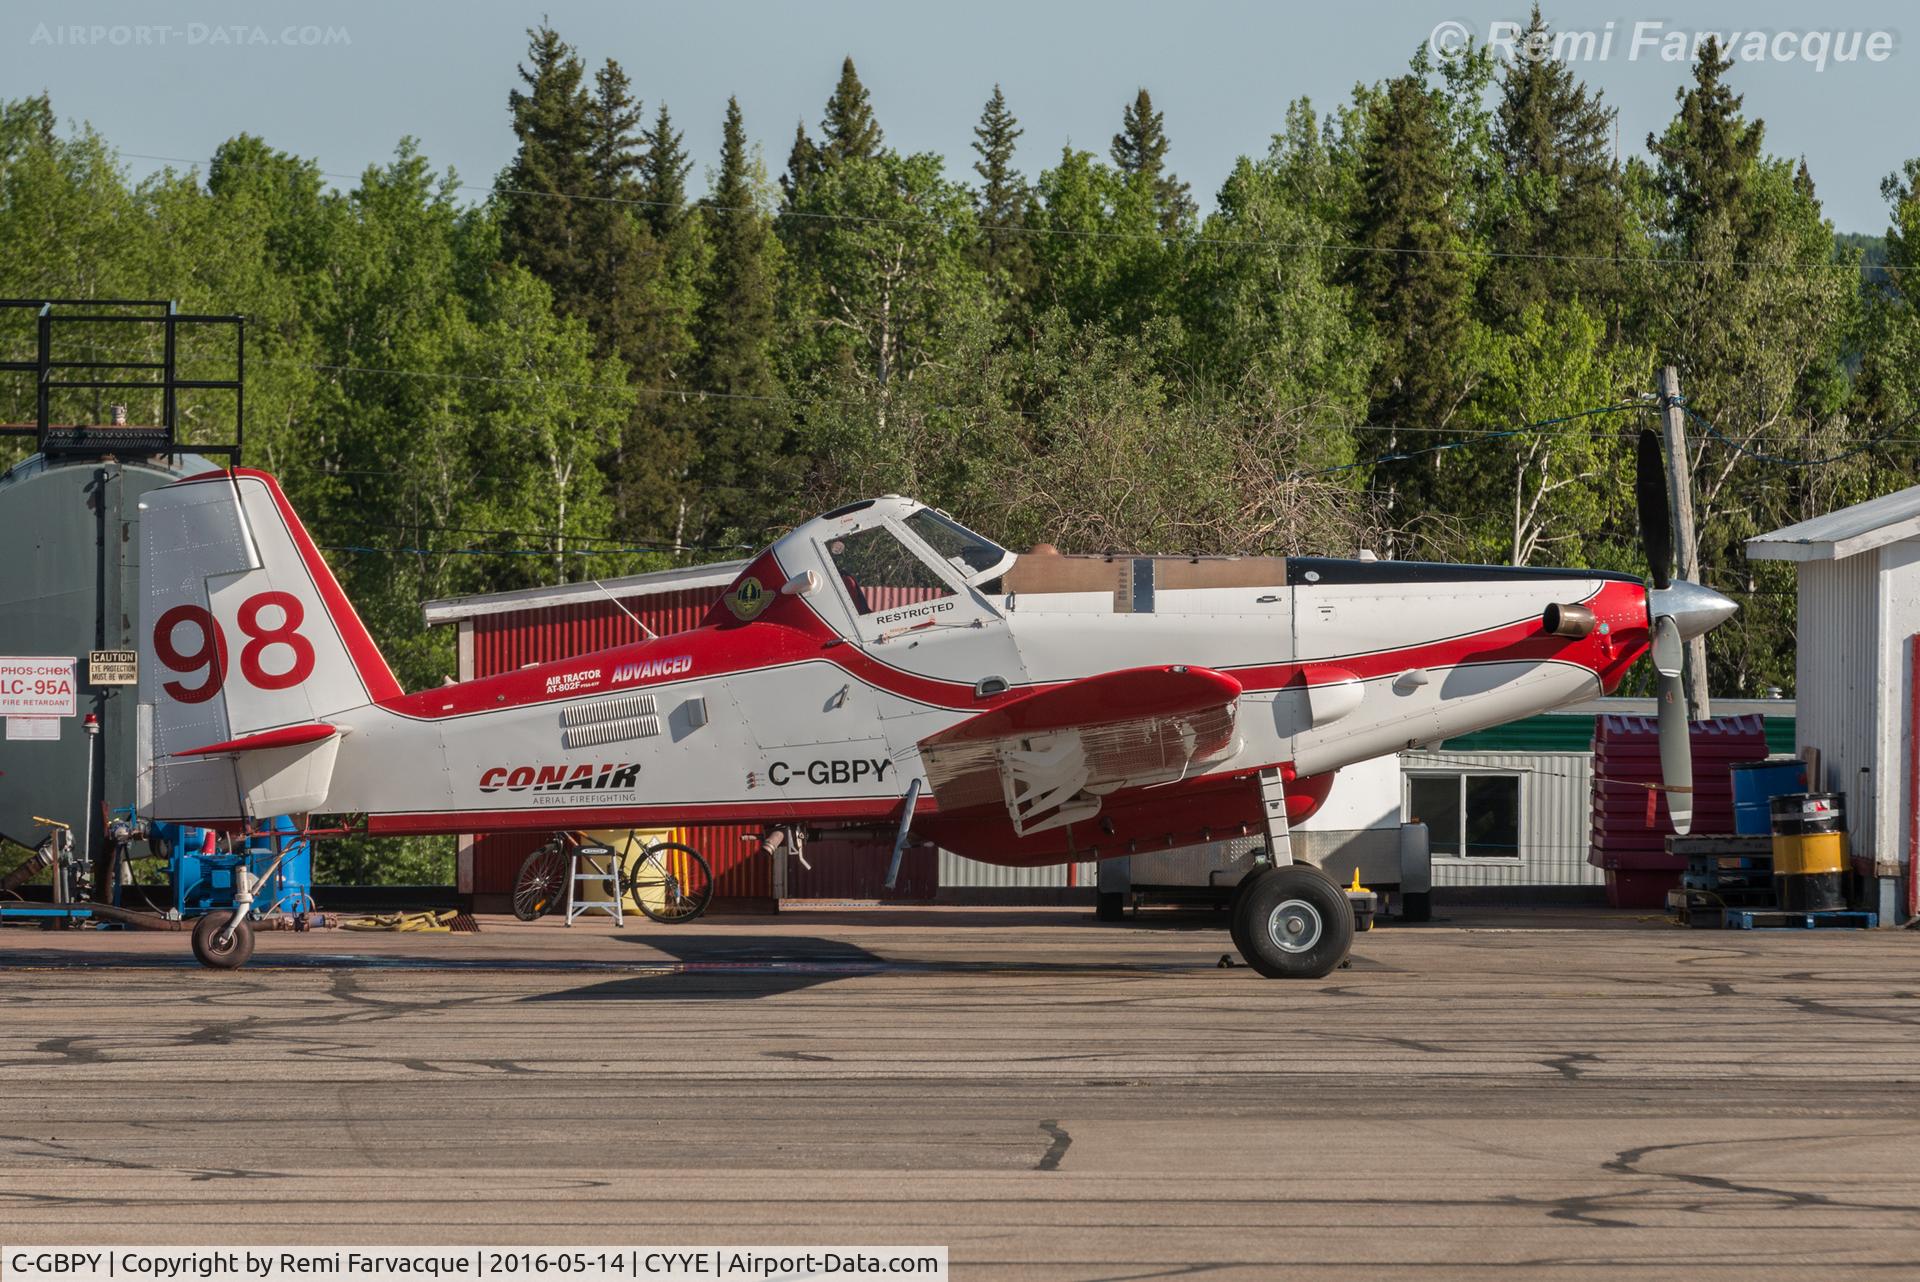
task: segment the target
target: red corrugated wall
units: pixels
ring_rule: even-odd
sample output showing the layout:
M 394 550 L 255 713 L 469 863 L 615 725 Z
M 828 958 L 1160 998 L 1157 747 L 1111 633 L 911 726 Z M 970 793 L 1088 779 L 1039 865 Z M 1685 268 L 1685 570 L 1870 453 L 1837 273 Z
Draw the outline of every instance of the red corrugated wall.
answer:
M 472 620 L 473 679 L 644 640 L 642 630 L 612 601 L 603 601 L 478 616 Z M 676 829 L 674 839 L 698 849 L 714 868 L 716 900 L 772 902 L 771 861 L 757 853 L 757 826 L 712 824 Z M 474 846 L 473 889 L 476 896 L 496 897 L 509 895 L 514 877 L 527 854 L 545 841 L 545 834 L 480 834 Z M 622 603 L 653 632 L 663 635 L 695 628 L 720 593 L 720 589 L 691 589 L 622 598 Z

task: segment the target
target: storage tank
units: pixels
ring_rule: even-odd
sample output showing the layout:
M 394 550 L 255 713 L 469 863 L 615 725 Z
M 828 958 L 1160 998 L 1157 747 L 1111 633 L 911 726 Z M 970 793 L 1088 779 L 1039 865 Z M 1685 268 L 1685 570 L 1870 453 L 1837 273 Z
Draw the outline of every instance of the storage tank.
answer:
M 0 665 L 13 673 L 14 689 L 0 689 L 0 836 L 30 847 L 42 836 L 35 814 L 70 823 L 79 849 L 96 862 L 104 847 L 103 812 L 144 802 L 141 715 L 137 691 L 140 500 L 148 491 L 211 467 L 204 454 L 240 462 L 244 422 L 244 317 L 183 313 L 168 299 L 0 299 L 0 437 L 31 438 L 37 452 L 0 474 Z M 60 688 L 58 701 L 25 697 L 19 682 Z M 23 660 L 71 662 L 71 677 L 45 678 L 50 666 Z M 186 445 L 177 427 L 197 420 L 196 444 Z M 84 727 L 89 714 L 99 721 L 99 735 L 92 742 Z M 205 434 L 225 428 L 230 440 L 212 444 Z
M 146 492 L 213 465 L 194 455 L 123 461 L 112 457 L 31 456 L 0 476 L 0 657 L 73 659 L 76 690 L 73 715 L 35 719 L 31 727 L 12 717 L 0 733 L 0 835 L 29 848 L 42 836 L 32 817 L 40 814 L 73 824 L 77 849 L 85 831 L 90 855 L 104 847 L 100 808 L 143 804 L 139 766 L 143 759 L 137 685 L 89 682 L 89 655 L 96 651 L 139 651 L 139 503 Z M 91 745 L 81 723 L 89 712 L 100 720 L 98 743 Z M 103 664 L 101 676 L 118 682 L 132 675 L 122 665 L 109 672 Z M 92 774 L 92 815 L 86 815 L 89 770 Z

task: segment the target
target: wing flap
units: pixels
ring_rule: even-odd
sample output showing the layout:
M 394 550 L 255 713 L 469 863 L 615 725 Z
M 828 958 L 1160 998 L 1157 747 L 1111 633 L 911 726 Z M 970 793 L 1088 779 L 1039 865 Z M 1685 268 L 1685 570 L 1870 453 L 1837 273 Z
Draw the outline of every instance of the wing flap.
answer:
M 1238 750 L 1235 730 L 1240 684 L 1230 676 L 1207 669 L 1175 666 L 1129 669 L 1088 678 L 1021 698 L 922 740 L 919 745 L 928 782 L 943 813 L 1004 805 L 1019 835 L 1089 819 L 1099 812 L 1101 796 L 1123 789 L 1173 782 Z

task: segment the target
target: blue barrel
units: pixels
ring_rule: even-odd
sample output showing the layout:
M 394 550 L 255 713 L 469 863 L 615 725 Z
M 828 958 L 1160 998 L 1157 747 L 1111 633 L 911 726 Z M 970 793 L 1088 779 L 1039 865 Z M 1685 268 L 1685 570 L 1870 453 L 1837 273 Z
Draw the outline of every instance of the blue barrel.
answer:
M 1806 763 L 1798 759 L 1773 759 L 1756 762 L 1738 763 L 1730 766 L 1736 835 L 1765 836 L 1772 832 L 1770 805 L 1774 796 L 1807 792 Z

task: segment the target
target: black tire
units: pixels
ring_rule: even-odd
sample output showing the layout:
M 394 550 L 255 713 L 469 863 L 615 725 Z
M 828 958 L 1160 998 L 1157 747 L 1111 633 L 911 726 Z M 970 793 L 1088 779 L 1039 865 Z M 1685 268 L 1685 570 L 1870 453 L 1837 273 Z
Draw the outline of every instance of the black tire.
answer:
M 1422 923 L 1432 921 L 1432 892 L 1411 892 L 1400 894 L 1400 921 L 1412 923 Z
M 568 852 L 557 842 L 550 842 L 531 853 L 522 864 L 514 882 L 512 896 L 512 912 L 521 921 L 533 922 L 563 902 L 566 890 L 566 879 L 570 872 L 571 862 Z
M 623 893 L 628 894 L 646 916 L 663 924 L 680 924 L 694 920 L 703 914 L 711 901 L 714 887 L 711 869 L 704 857 L 690 847 L 676 843 L 662 843 L 649 848 L 644 856 L 634 864 L 623 879 Z
M 1097 892 L 1096 903 L 1096 920 L 1103 922 L 1120 922 L 1124 920 L 1127 896 L 1121 892 Z
M 1236 951 L 1244 960 L 1251 950 L 1243 928 L 1242 910 L 1247 893 L 1263 869 L 1257 868 L 1238 883 L 1228 906 L 1228 927 L 1231 941 Z
M 1320 978 L 1330 973 L 1348 958 L 1354 935 L 1353 912 L 1342 889 L 1315 867 L 1296 864 L 1261 870 L 1243 889 L 1235 916 L 1238 941 L 1247 964 L 1266 978 Z
M 204 966 L 215 969 L 232 970 L 244 966 L 254 951 L 255 938 L 252 924 L 244 920 L 234 924 L 232 932 L 223 946 L 218 939 L 231 917 L 231 910 L 221 908 L 203 915 L 196 923 L 192 933 L 192 949 L 197 960 Z

